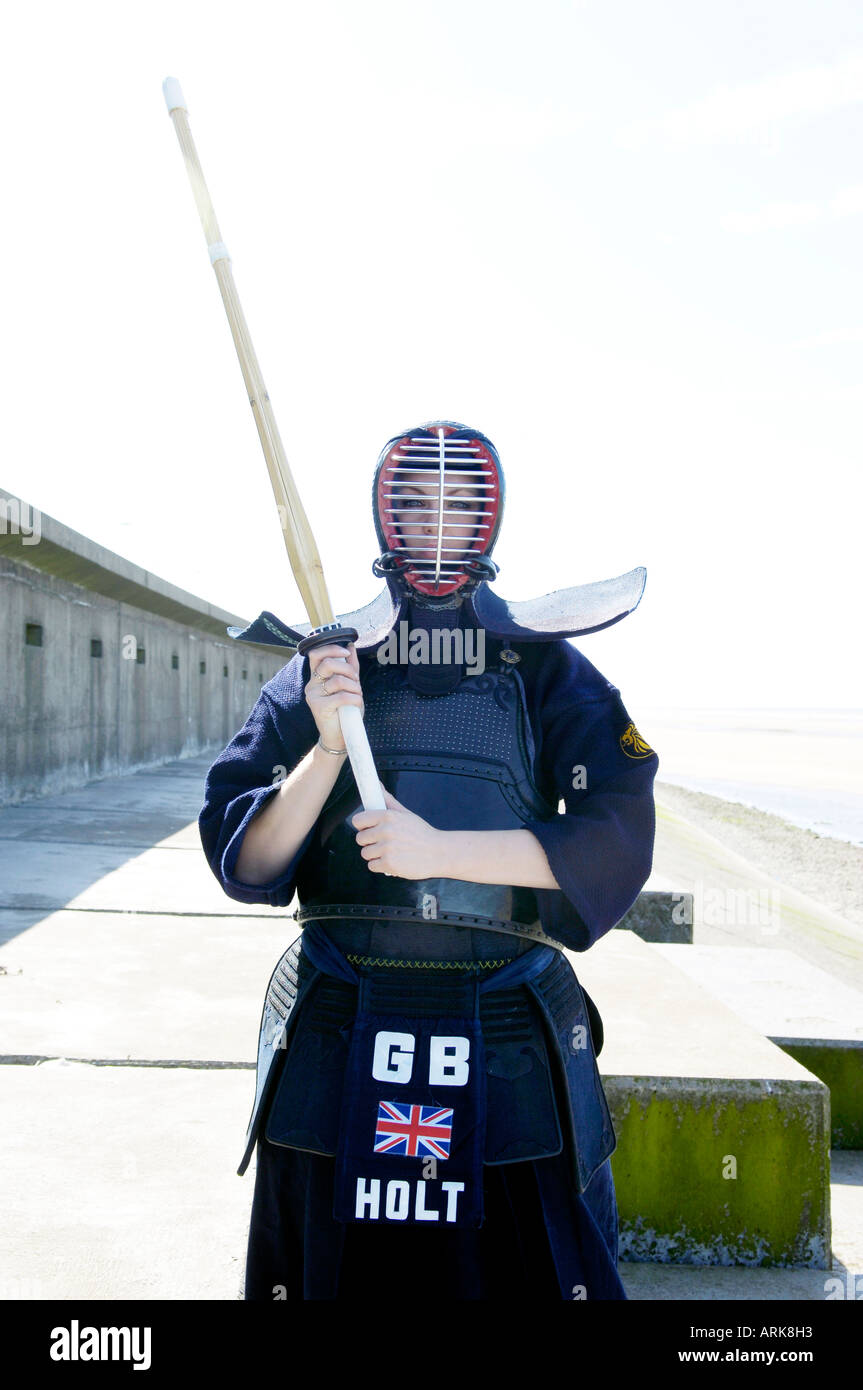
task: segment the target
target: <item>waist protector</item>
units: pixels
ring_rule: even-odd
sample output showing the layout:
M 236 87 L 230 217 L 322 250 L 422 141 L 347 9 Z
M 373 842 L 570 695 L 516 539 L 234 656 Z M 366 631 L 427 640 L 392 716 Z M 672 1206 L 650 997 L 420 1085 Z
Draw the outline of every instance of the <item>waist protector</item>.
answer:
M 493 1165 L 549 1157 L 565 1148 L 570 1156 L 576 1188 L 581 1191 L 614 1147 L 614 1130 L 596 1065 L 596 1049 L 602 1045 L 599 1016 L 561 952 L 535 950 L 488 979 L 437 978 L 422 970 L 393 973 L 351 971 L 317 927 L 304 932 L 302 952 L 296 942 L 273 975 L 262 1022 L 258 1091 L 241 1172 L 245 1170 L 263 1118 L 269 1142 L 322 1154 L 336 1155 L 343 1116 L 352 1034 L 361 1012 L 374 1015 L 376 1027 L 403 1026 L 405 1015 L 413 1016 L 412 1033 L 425 1017 L 434 1022 L 434 1032 L 457 1032 L 454 1020 L 476 1013 L 481 1028 L 483 1069 L 482 1162 Z M 381 1088 L 381 1099 L 399 1099 L 400 1088 Z M 312 967 L 307 953 L 319 963 Z

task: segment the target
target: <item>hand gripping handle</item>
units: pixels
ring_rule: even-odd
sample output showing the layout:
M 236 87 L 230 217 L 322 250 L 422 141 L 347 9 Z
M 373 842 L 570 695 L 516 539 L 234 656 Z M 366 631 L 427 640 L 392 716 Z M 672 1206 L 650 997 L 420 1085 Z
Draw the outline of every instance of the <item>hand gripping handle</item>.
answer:
M 338 711 L 341 730 L 356 783 L 365 810 L 385 810 L 386 806 L 381 785 L 377 775 L 370 746 L 360 710 L 355 706 L 343 706 Z M 315 647 L 332 643 L 343 645 L 358 638 L 357 630 L 332 624 L 313 630 L 299 645 L 298 650 L 303 655 Z

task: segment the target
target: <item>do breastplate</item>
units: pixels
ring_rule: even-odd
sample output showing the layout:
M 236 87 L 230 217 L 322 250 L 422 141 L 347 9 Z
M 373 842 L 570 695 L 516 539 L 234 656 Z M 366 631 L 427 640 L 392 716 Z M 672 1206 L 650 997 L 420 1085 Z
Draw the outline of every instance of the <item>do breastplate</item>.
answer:
M 554 813 L 533 780 L 534 746 L 521 678 L 515 670 L 489 670 L 481 675 L 465 677 L 451 693 L 434 696 L 422 695 L 408 685 L 403 668 L 375 664 L 363 674 L 365 724 L 378 773 L 383 784 L 402 804 L 440 830 L 515 830 L 531 819 L 549 819 Z M 531 889 L 506 885 L 506 860 L 501 860 L 501 883 L 488 885 L 450 879 L 410 880 L 370 872 L 361 854 L 350 818 L 361 806 L 353 776 L 346 764 L 323 810 L 298 874 L 299 921 L 321 920 L 345 949 L 362 938 L 333 932 L 337 919 L 388 923 L 386 955 L 473 959 L 476 953 L 465 948 L 472 928 L 506 934 L 489 937 L 487 953 L 508 956 L 518 952 L 520 944 L 512 935 L 523 935 L 525 948 L 542 939 L 535 893 Z M 380 952 L 381 933 L 374 938 Z

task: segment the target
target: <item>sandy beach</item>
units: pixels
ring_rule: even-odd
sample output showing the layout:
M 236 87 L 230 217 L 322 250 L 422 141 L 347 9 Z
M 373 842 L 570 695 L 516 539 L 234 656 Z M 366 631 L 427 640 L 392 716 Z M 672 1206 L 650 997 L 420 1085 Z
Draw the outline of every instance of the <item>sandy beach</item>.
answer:
M 834 709 L 701 709 L 639 711 L 638 727 L 659 756 L 659 781 L 726 801 L 752 807 L 804 829 L 863 847 L 863 711 Z M 759 838 L 752 822 L 753 837 Z
M 696 945 L 756 947 L 789 951 L 860 993 L 863 1014 L 863 848 L 799 828 L 772 814 L 666 783 L 656 786 L 657 827 L 653 871 L 646 888 L 693 894 L 692 939 Z
M 657 802 L 711 835 L 777 881 L 801 892 L 852 923 L 863 927 L 863 847 L 800 828 L 775 815 L 700 792 L 658 781 L 656 792 Z
M 863 711 L 850 709 L 665 709 L 639 711 L 639 729 L 658 752 L 660 764 L 656 788 L 657 834 L 650 888 L 693 893 L 693 939 L 697 944 L 772 947 L 788 949 L 863 992 Z

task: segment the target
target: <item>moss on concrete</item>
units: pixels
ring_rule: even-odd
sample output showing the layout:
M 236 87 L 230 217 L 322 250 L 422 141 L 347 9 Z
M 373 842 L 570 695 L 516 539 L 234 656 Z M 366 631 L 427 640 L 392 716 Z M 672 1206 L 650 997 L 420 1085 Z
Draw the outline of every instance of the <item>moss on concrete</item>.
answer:
M 619 1145 L 612 1160 L 620 1217 L 622 1259 L 696 1264 L 830 1267 L 829 1168 L 830 1126 L 828 1090 L 818 1082 L 680 1078 L 657 1089 L 655 1078 L 607 1077 L 605 1083 Z
M 775 1042 L 829 1087 L 830 1095 L 832 1146 L 843 1149 L 863 1149 L 863 1043 L 855 1041 L 806 1040 L 775 1038 Z

